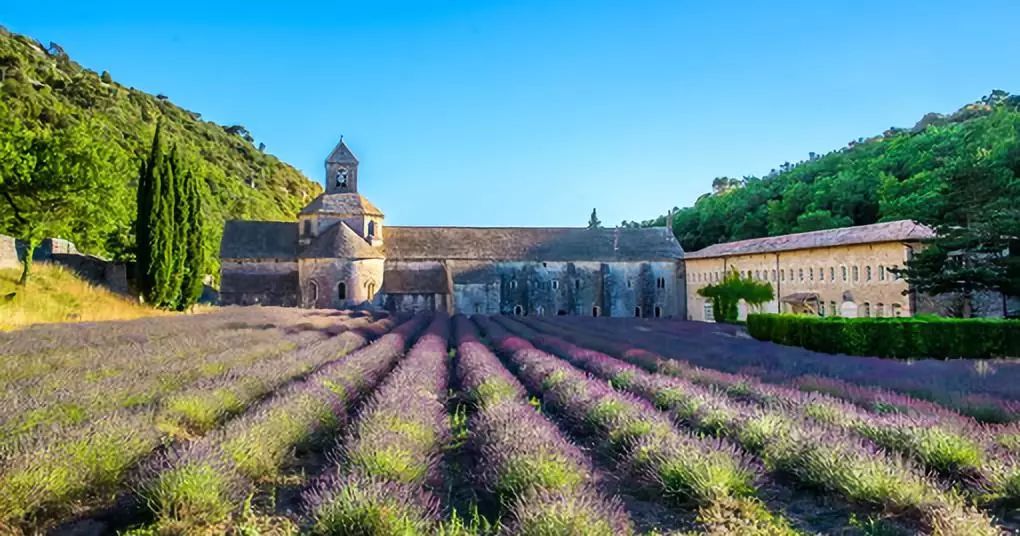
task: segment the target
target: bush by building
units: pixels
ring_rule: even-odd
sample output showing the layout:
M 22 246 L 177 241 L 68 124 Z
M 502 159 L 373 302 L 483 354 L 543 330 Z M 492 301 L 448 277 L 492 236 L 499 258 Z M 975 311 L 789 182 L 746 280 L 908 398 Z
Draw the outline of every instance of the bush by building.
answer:
M 1020 357 L 1020 321 L 996 319 L 965 319 L 934 317 L 888 318 L 863 318 L 817 317 L 805 315 L 770 314 L 750 314 L 747 319 L 748 332 L 755 338 L 827 353 L 903 358 L 971 358 Z

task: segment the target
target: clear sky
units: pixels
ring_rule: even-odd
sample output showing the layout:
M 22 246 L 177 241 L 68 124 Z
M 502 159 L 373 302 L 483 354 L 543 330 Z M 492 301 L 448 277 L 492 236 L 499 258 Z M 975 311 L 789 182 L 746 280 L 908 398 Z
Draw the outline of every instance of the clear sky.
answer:
M 118 82 L 170 97 L 173 102 L 222 124 L 242 124 L 272 152 L 321 182 L 324 158 L 342 133 L 361 161 L 360 190 L 387 213 L 387 223 L 411 225 L 584 225 L 594 206 L 606 225 L 657 216 L 673 206 L 687 206 L 709 189 L 713 177 L 763 174 L 783 162 L 804 159 L 809 151 L 825 152 L 892 126 L 910 126 L 928 111 L 949 112 L 998 88 L 1020 93 L 1020 1 L 751 1 L 419 1 L 311 2 L 293 1 L 3 2 L 0 24 L 45 42 L 56 41 L 78 62 L 96 71 L 109 70 Z

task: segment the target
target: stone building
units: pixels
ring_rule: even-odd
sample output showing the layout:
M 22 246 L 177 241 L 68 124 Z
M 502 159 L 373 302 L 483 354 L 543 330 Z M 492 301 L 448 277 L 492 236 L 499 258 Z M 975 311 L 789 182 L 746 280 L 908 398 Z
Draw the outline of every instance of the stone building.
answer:
M 933 229 L 908 220 L 747 240 L 714 245 L 685 254 L 688 319 L 712 320 L 712 303 L 697 294 L 698 289 L 721 280 L 728 271 L 735 270 L 743 276 L 771 283 L 777 299 L 761 307 L 766 312 L 786 312 L 857 317 L 908 316 L 919 311 L 918 298 L 903 279 L 893 273 L 890 268 L 902 268 L 913 252 L 924 246 L 922 242 L 934 237 Z M 746 306 L 741 304 L 741 318 L 747 314 Z
M 387 226 L 383 212 L 358 192 L 358 160 L 342 140 L 326 159 L 326 191 L 301 211 L 296 222 L 227 221 L 221 247 L 221 302 L 228 304 L 257 304 L 333 308 L 368 304 L 394 311 L 442 310 L 451 312 L 532 315 L 590 315 L 601 316 L 686 317 L 682 249 L 668 228 L 631 229 L 446 227 Z

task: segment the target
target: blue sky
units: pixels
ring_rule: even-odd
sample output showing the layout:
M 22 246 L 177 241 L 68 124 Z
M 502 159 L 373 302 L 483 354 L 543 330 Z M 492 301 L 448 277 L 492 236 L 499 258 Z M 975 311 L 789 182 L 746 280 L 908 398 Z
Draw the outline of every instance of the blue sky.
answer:
M 584 225 L 593 206 L 605 224 L 651 217 L 693 202 L 717 176 L 762 175 L 783 162 L 804 159 L 809 151 L 825 152 L 892 126 L 910 126 L 927 111 L 949 112 L 998 88 L 1020 93 L 1020 2 L 1008 0 L 982 2 L 906 1 L 592 1 L 220 2 L 198 2 L 72 2 L 4 2 L 0 24 L 45 42 L 57 41 L 79 62 L 96 71 L 109 70 L 119 82 L 170 97 L 173 102 L 219 123 L 244 125 L 272 152 L 321 182 L 323 159 L 342 133 L 361 161 L 360 190 L 387 213 L 387 223 L 411 225 Z

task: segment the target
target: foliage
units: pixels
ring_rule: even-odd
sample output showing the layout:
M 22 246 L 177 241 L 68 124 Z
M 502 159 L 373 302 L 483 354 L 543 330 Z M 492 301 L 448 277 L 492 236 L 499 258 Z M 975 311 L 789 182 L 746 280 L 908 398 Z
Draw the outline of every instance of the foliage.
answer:
M 57 236 L 74 241 L 82 251 L 123 260 L 131 260 L 135 241 L 132 217 L 136 212 L 135 186 L 140 162 L 148 155 L 156 121 L 161 121 L 164 135 L 175 138 L 181 152 L 195 156 L 198 161 L 192 167 L 206 201 L 204 211 L 207 232 L 203 237 L 203 248 L 210 259 L 209 272 L 218 273 L 217 259 L 210 255 L 218 249 L 224 219 L 290 220 L 321 188 L 292 167 L 252 146 L 251 135 L 242 127 L 226 127 L 202 120 L 198 114 L 177 107 L 167 99 L 120 85 L 107 75 L 100 75 L 73 62 L 58 45 L 45 47 L 32 39 L 0 28 L 0 67 L 5 72 L 0 83 L 0 178 L 0 188 L 8 190 L 7 177 L 18 176 L 19 188 L 28 187 L 47 205 L 56 204 L 57 212 L 33 209 L 31 230 L 19 221 L 6 203 L 0 205 L 0 232 L 24 237 Z
M 812 153 L 803 162 L 783 164 L 763 177 L 747 176 L 742 179 L 718 178 L 713 182 L 713 191 L 700 197 L 693 206 L 675 211 L 673 230 L 686 251 L 697 250 L 718 243 L 791 233 L 912 218 L 928 225 L 950 224 L 961 201 L 952 190 L 954 175 L 972 168 L 982 172 L 969 178 L 1004 197 L 1017 187 L 1020 120 L 1020 98 L 998 90 L 950 115 L 928 114 L 911 129 L 892 129 L 871 138 L 852 141 L 846 146 L 823 155 Z M 624 222 L 625 226 L 665 226 L 665 216 L 641 222 Z M 1009 181 L 1011 190 L 1003 189 L 1003 183 Z
M 711 299 L 713 304 L 713 314 L 716 321 L 732 323 L 738 321 L 738 304 L 742 299 L 749 307 L 757 307 L 774 299 L 774 290 L 769 282 L 757 281 L 749 277 L 743 277 L 734 269 L 725 275 L 723 281 L 698 289 L 698 295 Z
M 587 226 L 588 229 L 597 229 L 602 227 L 601 222 L 597 216 L 597 212 L 595 208 L 593 208 L 592 212 L 589 219 Z
M 959 319 L 932 317 L 892 318 L 866 318 L 818 317 L 803 315 L 754 314 L 748 316 L 747 324 L 750 334 L 756 338 L 789 345 L 801 346 L 820 352 L 903 358 L 980 358 L 1020 356 L 1020 321 L 995 319 Z
M 137 191 L 137 205 L 139 209 L 135 225 L 137 239 L 136 256 L 136 282 L 144 297 L 155 306 L 166 309 L 186 310 L 195 304 L 201 294 L 208 261 L 203 244 L 205 239 L 205 219 L 202 209 L 203 192 L 192 170 L 183 162 L 175 144 L 166 152 L 162 141 L 160 124 L 153 139 L 150 155 L 141 168 Z
M 115 228 L 117 220 L 128 216 L 123 212 L 123 197 L 116 187 L 116 178 L 125 168 L 126 159 L 111 148 L 114 138 L 110 129 L 98 121 L 86 119 L 77 122 L 34 128 L 19 117 L 15 109 L 0 100 L 0 205 L 4 209 L 0 214 L 0 228 L 20 239 L 28 246 L 21 283 L 25 284 L 29 277 L 34 249 L 45 237 L 73 235 L 77 230 L 89 228 L 97 232 L 108 232 Z

